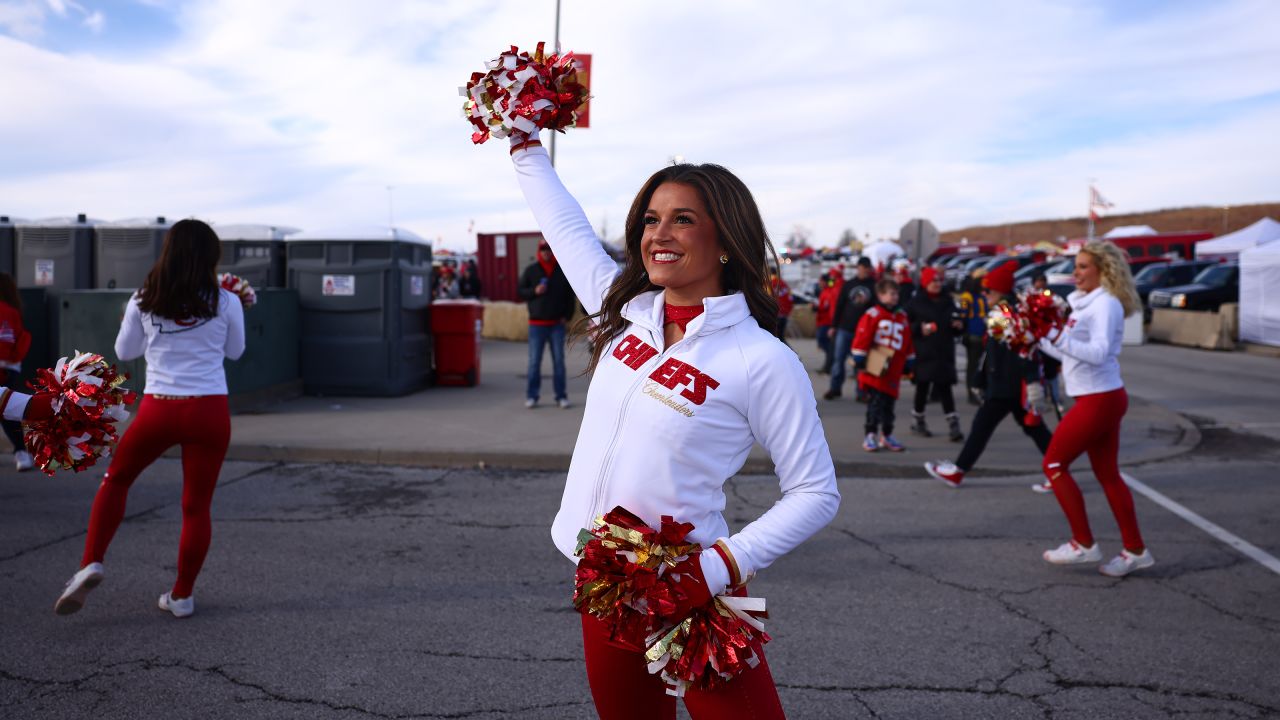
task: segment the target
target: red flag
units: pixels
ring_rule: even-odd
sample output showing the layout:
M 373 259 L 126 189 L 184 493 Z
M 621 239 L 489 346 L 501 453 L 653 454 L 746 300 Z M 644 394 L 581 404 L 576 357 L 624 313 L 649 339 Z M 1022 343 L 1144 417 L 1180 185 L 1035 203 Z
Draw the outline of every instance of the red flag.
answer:
M 587 89 L 588 97 L 577 110 L 575 127 L 581 129 L 590 128 L 590 78 L 592 59 L 592 54 L 582 54 L 574 52 L 574 57 L 578 70 L 578 81 Z

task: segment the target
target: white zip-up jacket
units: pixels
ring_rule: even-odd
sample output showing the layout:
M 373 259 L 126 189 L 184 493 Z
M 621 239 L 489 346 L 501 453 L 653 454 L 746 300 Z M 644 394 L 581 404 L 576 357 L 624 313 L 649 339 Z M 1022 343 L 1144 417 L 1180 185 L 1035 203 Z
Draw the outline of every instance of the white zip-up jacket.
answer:
M 115 344 L 116 355 L 124 362 L 145 355 L 147 366 L 147 377 L 144 392 L 148 394 L 193 395 L 227 395 L 227 387 L 223 358 L 237 360 L 245 351 L 244 311 L 239 298 L 233 293 L 220 287 L 215 317 L 176 321 L 140 311 L 137 293 L 128 301 Z
M 592 378 L 560 508 L 552 527 L 553 541 L 572 561 L 579 531 L 616 506 L 626 507 L 654 528 L 665 514 L 695 526 L 690 538 L 708 549 L 718 538 L 726 541 L 744 579 L 769 565 L 825 526 L 835 515 L 839 502 L 834 469 L 808 376 L 796 354 L 759 326 L 740 293 L 704 299 L 705 312 L 689 323 L 684 338 L 668 347 L 663 343 L 664 294 L 653 290 L 630 300 L 621 313 L 630 324 L 606 348 Z M 597 313 L 619 269 L 602 248 L 582 209 L 562 185 L 542 147 L 534 146 L 512 154 L 520 184 L 544 235 L 587 312 Z M 731 536 L 722 512 L 726 505 L 724 482 L 739 471 L 756 441 L 771 454 L 783 497 L 756 520 Z
M 1072 397 L 1107 392 L 1123 387 L 1119 362 L 1124 330 L 1124 313 L 1122 303 L 1101 286 L 1088 293 L 1077 290 L 1067 296 L 1072 312 L 1066 325 L 1056 337 L 1041 339 L 1040 346 L 1046 353 L 1062 361 L 1066 393 Z

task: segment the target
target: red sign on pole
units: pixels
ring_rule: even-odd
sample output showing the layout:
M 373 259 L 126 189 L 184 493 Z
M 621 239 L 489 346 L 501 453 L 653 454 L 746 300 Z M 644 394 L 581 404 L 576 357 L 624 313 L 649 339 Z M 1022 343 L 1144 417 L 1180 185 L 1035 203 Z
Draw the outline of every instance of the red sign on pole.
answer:
M 574 59 L 577 65 L 579 81 L 588 91 L 589 96 L 591 85 L 590 79 L 592 55 L 574 53 Z M 575 127 L 581 129 L 590 128 L 590 97 L 577 109 Z

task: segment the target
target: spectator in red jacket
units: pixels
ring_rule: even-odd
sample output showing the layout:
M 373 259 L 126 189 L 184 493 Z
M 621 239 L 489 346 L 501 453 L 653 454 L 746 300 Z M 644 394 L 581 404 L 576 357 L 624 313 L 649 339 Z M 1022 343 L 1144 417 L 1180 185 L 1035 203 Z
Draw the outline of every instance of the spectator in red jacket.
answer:
M 789 316 L 793 310 L 794 302 L 789 285 L 775 271 L 771 275 L 771 287 L 778 304 L 778 321 L 776 333 L 777 337 L 785 343 L 785 337 Z
M 0 273 L 0 384 L 17 390 L 22 362 L 30 349 L 31 337 L 23 325 L 21 298 L 13 278 L 8 273 Z M 13 446 L 15 467 L 19 471 L 30 470 L 34 464 L 32 456 L 26 449 L 20 421 L 3 420 L 0 425 Z
M 823 363 L 819 370 L 819 374 L 830 374 L 833 357 L 833 327 L 835 310 L 843 284 L 842 272 L 838 269 L 832 269 L 822 283 L 817 300 L 814 304 L 817 343 L 824 356 Z

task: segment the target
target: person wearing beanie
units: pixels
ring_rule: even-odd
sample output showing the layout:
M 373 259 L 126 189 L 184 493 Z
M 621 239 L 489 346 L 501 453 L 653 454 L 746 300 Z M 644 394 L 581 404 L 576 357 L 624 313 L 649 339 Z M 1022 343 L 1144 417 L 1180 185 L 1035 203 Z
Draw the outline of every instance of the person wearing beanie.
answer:
M 1053 437 L 1039 416 L 1024 411 L 1024 387 L 1039 387 L 1040 365 L 1036 358 L 1024 359 L 1006 345 L 988 336 L 985 340 L 977 380 L 983 391 L 983 401 L 974 417 L 968 437 L 956 461 L 933 461 L 924 463 L 925 470 L 932 476 L 953 488 L 959 488 L 965 476 L 977 462 L 999 423 L 1009 414 L 1044 455 Z M 983 292 L 988 305 L 992 307 L 1011 304 L 1016 262 L 1010 261 L 989 272 L 982 280 Z
M 916 293 L 905 306 L 916 351 L 914 382 L 916 388 L 913 406 L 911 431 L 925 437 L 933 436 L 926 423 L 925 410 L 929 398 L 936 397 L 940 400 L 949 428 L 949 439 L 955 443 L 964 440 L 951 387 L 957 382 L 955 343 L 965 327 L 951 293 L 944 289 L 940 272 L 932 267 L 925 267 L 921 273 L 921 291 Z

